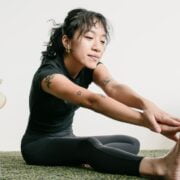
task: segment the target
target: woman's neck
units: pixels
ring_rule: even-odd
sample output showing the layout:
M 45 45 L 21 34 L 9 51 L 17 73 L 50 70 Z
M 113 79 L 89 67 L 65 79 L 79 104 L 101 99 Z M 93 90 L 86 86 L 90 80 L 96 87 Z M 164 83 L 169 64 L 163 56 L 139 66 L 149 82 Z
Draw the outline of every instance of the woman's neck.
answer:
M 83 65 L 79 63 L 75 60 L 69 56 L 65 56 L 64 59 L 64 64 L 70 75 L 73 79 L 76 78 L 80 71 L 82 70 L 83 66 Z

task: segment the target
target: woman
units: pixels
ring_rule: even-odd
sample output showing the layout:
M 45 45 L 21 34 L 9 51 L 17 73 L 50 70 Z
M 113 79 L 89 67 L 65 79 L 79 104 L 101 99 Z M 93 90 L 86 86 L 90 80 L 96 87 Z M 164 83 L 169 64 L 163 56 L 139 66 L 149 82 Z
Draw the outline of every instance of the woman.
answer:
M 120 84 L 113 79 L 105 65 L 100 61 L 105 49 L 109 37 L 108 26 L 105 18 L 102 14 L 82 9 L 75 9 L 69 12 L 62 25 L 53 29 L 46 51 L 42 53 L 42 61 L 41 65 L 35 74 L 33 80 L 30 95 L 30 113 L 28 126 L 22 140 L 21 148 L 24 159 L 28 164 L 43 165 L 77 165 L 88 164 L 97 171 L 111 173 L 115 173 L 140 176 L 162 176 L 166 178 L 177 179 L 180 175 L 180 141 L 176 134 L 180 129 L 180 120 L 172 117 L 160 109 L 153 103 L 137 94 L 127 86 Z M 155 132 L 160 133 L 173 140 L 178 141 L 173 150 L 167 156 L 159 158 L 150 158 L 138 156 L 139 148 L 139 141 L 132 137 L 120 135 L 85 137 L 78 137 L 73 134 L 72 125 L 74 113 L 80 107 L 84 107 L 103 114 L 116 120 L 141 126 L 148 128 Z M 95 93 L 87 89 L 91 82 L 94 82 L 104 90 L 106 96 Z M 136 112 L 135 108 L 142 110 Z

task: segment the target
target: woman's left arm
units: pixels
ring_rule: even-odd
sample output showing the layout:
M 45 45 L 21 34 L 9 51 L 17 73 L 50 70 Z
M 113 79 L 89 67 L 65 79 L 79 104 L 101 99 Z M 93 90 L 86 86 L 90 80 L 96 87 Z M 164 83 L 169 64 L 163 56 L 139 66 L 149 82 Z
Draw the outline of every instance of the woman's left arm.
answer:
M 180 119 L 172 116 L 160 109 L 159 107 L 149 100 L 141 96 L 133 90 L 128 86 L 127 85 L 118 83 L 117 81 L 113 79 L 107 68 L 106 68 L 104 64 L 99 64 L 94 71 L 93 75 L 93 79 L 96 84 L 101 87 L 106 94 L 112 98 L 126 105 L 143 111 L 143 113 L 144 119 L 148 119 L 143 123 L 147 123 L 150 121 L 154 121 L 154 120 L 158 123 L 161 128 L 161 133 L 169 138 L 170 138 L 171 135 L 171 139 L 176 139 L 173 134 L 177 131 L 180 131 Z
M 124 84 L 122 84 L 113 79 L 107 68 L 106 68 L 104 64 L 99 64 L 94 71 L 93 75 L 93 79 L 96 84 L 101 87 L 106 94 L 112 98 L 122 103 L 127 105 L 127 106 L 143 110 L 145 104 L 147 100 L 138 94 L 128 86 Z

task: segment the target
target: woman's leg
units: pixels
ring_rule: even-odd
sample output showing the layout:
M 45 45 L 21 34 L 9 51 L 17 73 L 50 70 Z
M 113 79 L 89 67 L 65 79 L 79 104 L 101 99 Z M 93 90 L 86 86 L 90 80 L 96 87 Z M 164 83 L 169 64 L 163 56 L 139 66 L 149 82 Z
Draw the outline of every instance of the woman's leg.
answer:
M 81 143 L 81 148 L 85 151 L 86 151 L 88 156 L 87 159 L 87 163 L 97 171 L 101 172 L 119 174 L 123 174 L 139 176 L 139 166 L 141 161 L 143 157 L 138 156 L 132 153 L 125 151 L 125 149 L 121 149 L 120 146 L 121 144 L 119 140 L 119 144 L 118 148 L 116 143 L 115 147 L 111 146 L 104 145 L 102 142 L 106 142 L 111 143 L 108 140 L 113 139 L 113 138 L 109 136 L 103 136 L 105 137 L 100 136 L 98 139 L 95 135 L 95 137 L 90 137 Z M 105 139 L 107 137 L 107 142 Z M 103 138 L 103 141 L 99 141 L 102 140 Z M 124 148 L 124 146 L 121 147 Z
M 47 165 L 73 165 L 90 164 L 95 170 L 103 172 L 112 173 L 124 174 L 135 175 L 139 175 L 139 165 L 142 158 L 135 155 L 131 153 L 121 150 L 116 147 L 111 147 L 104 145 L 95 137 L 69 137 L 65 138 L 59 137 L 45 137 L 22 146 L 22 154 L 25 160 L 28 164 Z M 100 139 L 105 143 L 105 139 L 101 137 Z
M 180 178 L 180 138 L 172 150 L 165 156 L 157 158 L 152 158 L 144 157 L 146 158 L 139 157 L 137 156 L 119 149 L 114 148 L 105 146 L 100 143 L 95 137 L 90 137 L 86 143 L 90 143 L 88 152 L 90 157 L 89 160 L 90 164 L 95 170 L 103 172 L 116 173 L 120 174 L 133 175 L 137 175 L 144 176 L 156 179 L 175 180 L 179 180 Z M 85 146 L 88 147 L 88 145 Z
M 173 149 L 167 156 L 160 158 L 143 158 L 128 152 L 113 147 L 109 147 L 102 144 L 97 138 L 93 137 L 70 137 L 66 138 L 52 137 L 45 137 L 25 145 L 22 149 L 22 153 L 27 163 L 31 164 L 46 165 L 79 165 L 85 163 L 90 164 L 95 170 L 107 173 L 113 173 L 131 175 L 143 175 L 159 177 L 162 176 L 170 180 L 177 180 L 180 176 L 180 140 Z
M 95 138 L 96 138 L 105 146 L 112 147 L 129 152 L 134 154 L 138 154 L 139 152 L 140 147 L 140 143 L 136 138 L 124 135 L 108 135 L 104 136 L 95 136 Z

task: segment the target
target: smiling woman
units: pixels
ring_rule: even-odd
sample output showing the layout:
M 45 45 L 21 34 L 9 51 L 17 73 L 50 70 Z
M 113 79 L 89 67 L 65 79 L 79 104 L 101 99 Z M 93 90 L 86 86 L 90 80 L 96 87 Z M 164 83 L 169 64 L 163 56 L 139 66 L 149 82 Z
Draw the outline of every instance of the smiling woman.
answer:
M 109 39 L 109 29 L 106 18 L 102 14 L 84 9 L 74 9 L 69 12 L 62 25 L 58 25 L 53 29 L 46 51 L 42 52 L 42 62 L 34 76 L 31 88 L 30 97 L 30 112 L 28 125 L 25 133 L 22 139 L 21 147 L 22 155 L 27 164 L 44 165 L 82 165 L 87 164 L 91 166 L 94 170 L 107 173 L 114 173 L 141 176 L 150 176 L 159 177 L 163 176 L 166 179 L 177 180 L 180 175 L 180 141 L 176 133 L 180 131 L 180 120 L 171 116 L 156 106 L 155 104 L 134 92 L 131 88 L 115 81 L 112 77 L 107 68 L 101 61 L 105 48 Z M 98 136 L 88 137 L 79 137 L 74 135 L 72 127 L 73 119 L 75 112 L 80 106 L 102 114 L 115 120 L 142 126 L 167 137 L 177 142 L 176 145 L 168 155 L 158 158 L 150 158 L 138 156 L 140 145 L 138 140 L 132 137 L 121 135 Z M 88 90 L 88 86 L 93 82 L 99 86 L 107 95 L 102 95 Z
M 79 73 L 79 72 L 82 68 L 84 66 L 90 69 L 95 69 L 97 65 L 103 54 L 105 48 L 106 34 L 106 33 L 103 26 L 101 22 L 98 22 L 98 20 L 94 20 L 94 24 L 90 30 L 86 30 L 81 36 L 80 34 L 80 30 L 77 30 L 72 39 L 69 39 L 67 35 L 62 36 L 62 40 L 63 46 L 67 48 L 68 50 L 68 54 L 64 57 L 64 61 L 67 67 L 70 63 L 74 71 L 74 67 L 76 67 L 76 72 L 73 73 L 76 73 L 71 75 L 73 76 Z M 71 53 L 71 56 L 68 56 L 69 53 Z M 70 72 L 74 72 L 72 71 L 70 70 Z

